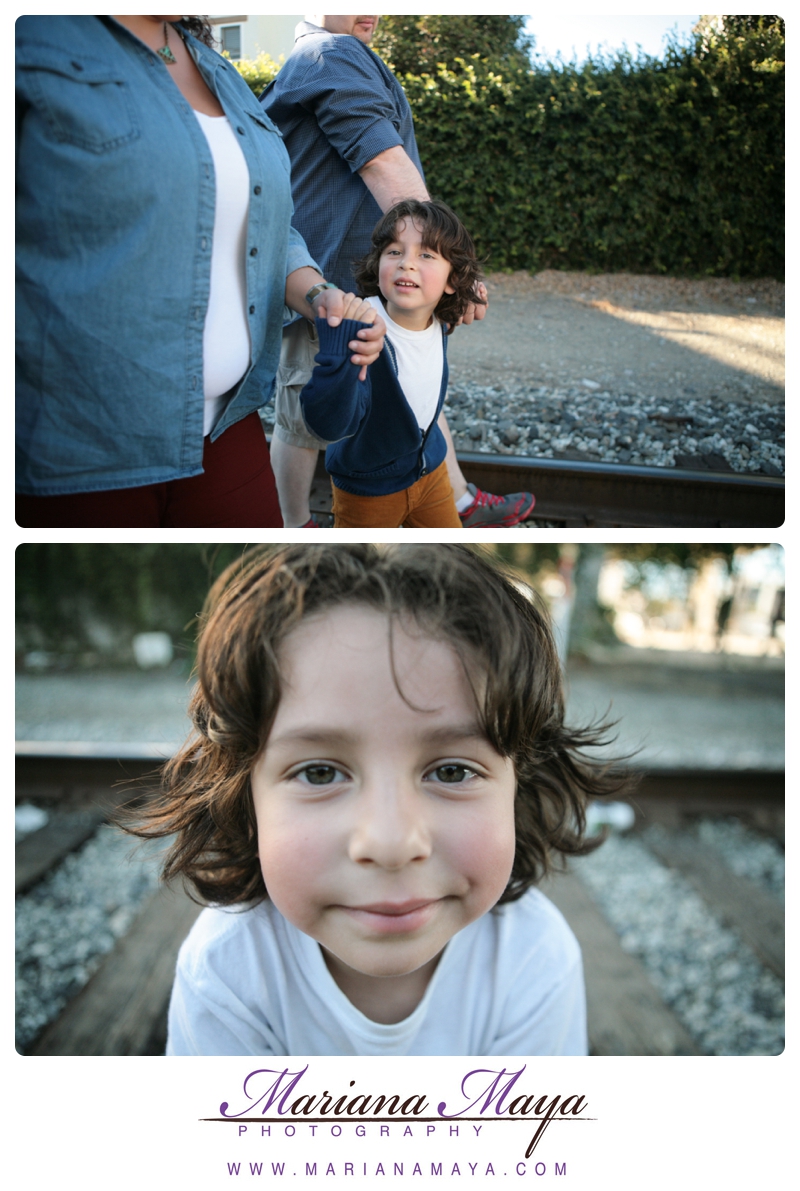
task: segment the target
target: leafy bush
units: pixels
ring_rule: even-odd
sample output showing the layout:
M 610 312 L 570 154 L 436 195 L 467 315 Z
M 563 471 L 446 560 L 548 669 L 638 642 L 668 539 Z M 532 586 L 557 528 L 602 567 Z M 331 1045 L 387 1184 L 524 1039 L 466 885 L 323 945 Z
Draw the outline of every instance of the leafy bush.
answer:
M 259 96 L 264 89 L 276 76 L 283 62 L 282 56 L 278 62 L 265 52 L 261 52 L 255 59 L 240 59 L 232 62 L 255 95 Z

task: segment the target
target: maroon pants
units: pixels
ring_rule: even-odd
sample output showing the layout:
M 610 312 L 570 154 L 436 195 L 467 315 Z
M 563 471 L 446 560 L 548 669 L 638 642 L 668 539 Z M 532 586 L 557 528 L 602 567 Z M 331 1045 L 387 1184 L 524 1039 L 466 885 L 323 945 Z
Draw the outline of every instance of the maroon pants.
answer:
M 280 528 L 283 524 L 265 436 L 257 411 L 228 428 L 213 444 L 208 437 L 204 440 L 203 473 L 193 477 L 138 487 L 43 497 L 16 495 L 16 521 L 21 528 L 132 528 L 173 527 Z

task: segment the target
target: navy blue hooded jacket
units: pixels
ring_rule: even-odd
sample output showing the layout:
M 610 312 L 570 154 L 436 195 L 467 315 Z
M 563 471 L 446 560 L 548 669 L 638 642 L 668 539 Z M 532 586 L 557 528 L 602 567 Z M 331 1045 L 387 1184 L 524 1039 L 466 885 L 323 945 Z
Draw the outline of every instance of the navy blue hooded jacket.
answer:
M 445 460 L 446 444 L 437 422 L 444 400 L 448 379 L 445 330 L 442 326 L 443 350 L 443 372 L 436 411 L 429 427 L 422 431 L 399 383 L 395 353 L 388 336 L 380 356 L 368 369 L 366 381 L 358 381 L 359 367 L 351 363 L 348 344 L 366 324 L 348 319 L 332 329 L 325 320 L 316 319 L 320 345 L 312 377 L 300 394 L 303 416 L 312 433 L 330 442 L 326 452 L 326 467 L 337 488 L 363 496 L 385 495 L 405 490 L 426 474 L 433 472 Z

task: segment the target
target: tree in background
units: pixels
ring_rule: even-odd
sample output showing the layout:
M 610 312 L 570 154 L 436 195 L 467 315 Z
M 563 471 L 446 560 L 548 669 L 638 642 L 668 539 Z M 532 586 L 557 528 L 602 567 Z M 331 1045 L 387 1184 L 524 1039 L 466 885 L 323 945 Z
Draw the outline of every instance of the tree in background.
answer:
M 525 16 L 457 16 L 430 15 L 426 16 L 382 16 L 372 46 L 397 74 L 420 74 L 434 72 L 438 63 L 442 63 L 453 69 L 459 61 L 476 55 L 480 58 L 512 66 L 530 68 L 529 50 L 533 40 L 524 33 Z
M 731 575 L 735 553 L 743 548 L 733 543 L 698 543 L 541 544 L 529 543 L 498 544 L 490 548 L 507 564 L 518 570 L 538 589 L 548 596 L 554 620 L 563 638 L 559 643 L 562 658 L 593 656 L 597 646 L 608 648 L 622 645 L 614 629 L 614 611 L 600 601 L 598 592 L 601 570 L 608 559 L 621 559 L 630 564 L 636 577 L 636 584 L 641 583 L 652 564 L 678 567 L 690 576 L 690 584 L 712 560 L 720 560 Z M 553 599 L 548 587 L 555 576 L 564 583 L 564 594 Z M 758 550 L 762 547 L 753 543 L 744 549 Z
M 727 16 L 721 17 L 723 29 L 728 33 L 735 36 L 744 36 L 754 32 L 758 33 L 777 32 L 781 38 L 785 38 L 785 23 L 783 19 L 777 16 L 755 15 L 739 15 Z

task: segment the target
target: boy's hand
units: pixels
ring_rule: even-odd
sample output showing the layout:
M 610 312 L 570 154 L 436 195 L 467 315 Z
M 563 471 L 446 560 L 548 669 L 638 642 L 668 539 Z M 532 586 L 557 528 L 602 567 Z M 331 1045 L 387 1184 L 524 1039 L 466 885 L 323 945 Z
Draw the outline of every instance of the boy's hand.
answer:
M 344 293 L 340 290 L 328 290 L 321 293 L 314 301 L 314 310 L 317 317 L 326 318 L 330 326 L 337 326 L 344 318 L 371 324 L 359 331 L 357 340 L 348 344 L 349 348 L 356 353 L 351 358 L 352 363 L 360 366 L 359 379 L 366 380 L 367 367 L 375 361 L 383 348 L 386 329 L 384 322 L 370 303 L 350 293 Z
M 475 320 L 479 321 L 484 318 L 488 307 L 488 292 L 484 283 L 480 282 L 476 287 L 476 296 L 483 301 L 479 301 L 470 304 L 460 320 L 458 325 L 469 325 Z

